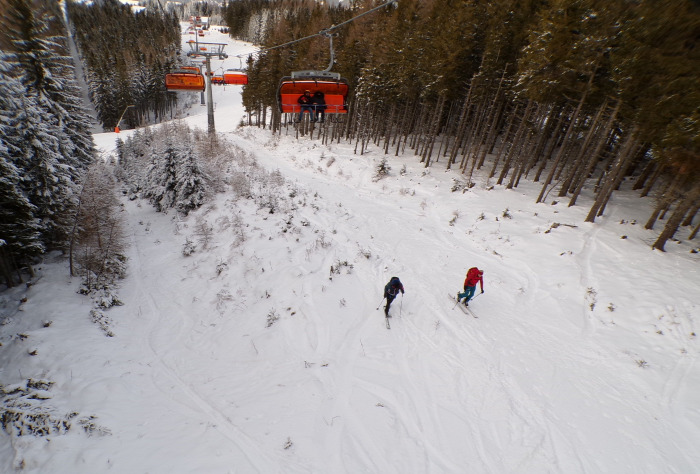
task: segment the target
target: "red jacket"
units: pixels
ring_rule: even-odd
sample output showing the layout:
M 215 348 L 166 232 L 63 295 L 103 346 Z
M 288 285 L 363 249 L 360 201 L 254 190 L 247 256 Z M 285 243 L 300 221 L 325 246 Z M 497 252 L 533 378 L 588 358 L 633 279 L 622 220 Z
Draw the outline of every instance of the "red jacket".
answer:
M 473 267 L 468 270 L 464 284 L 464 288 L 476 286 L 477 283 L 480 283 L 481 291 L 483 291 L 483 272 L 476 267 Z
M 302 105 L 308 105 L 312 104 L 312 98 L 310 95 L 302 94 L 298 99 L 298 103 Z

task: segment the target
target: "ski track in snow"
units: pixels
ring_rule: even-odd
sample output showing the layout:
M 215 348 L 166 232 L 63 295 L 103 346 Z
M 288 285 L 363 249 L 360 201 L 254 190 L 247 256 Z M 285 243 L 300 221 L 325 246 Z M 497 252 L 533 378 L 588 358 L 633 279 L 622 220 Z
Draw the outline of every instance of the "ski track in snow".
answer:
M 579 263 L 581 275 L 581 286 L 584 288 L 596 288 L 598 285 L 594 278 L 595 273 L 592 268 L 591 257 L 595 254 L 597 245 L 597 236 L 600 230 L 600 227 L 593 227 L 592 231 L 587 232 L 584 238 L 584 245 L 582 251 L 578 254 L 577 259 Z M 594 327 L 591 313 L 589 309 L 589 305 L 583 304 L 581 307 L 583 312 L 582 319 L 582 335 L 586 337 L 591 336 L 594 331 Z
M 187 339 L 193 328 L 194 316 L 183 310 L 186 306 L 177 303 L 182 296 L 175 293 L 178 288 L 169 288 L 162 284 L 157 269 L 144 267 L 142 255 L 155 250 L 141 248 L 140 239 L 135 239 L 134 234 L 140 229 L 132 227 L 130 231 L 131 238 L 130 255 L 133 262 L 130 266 L 131 280 L 135 292 L 132 296 L 132 300 L 147 305 L 138 307 L 138 315 L 148 324 L 143 330 L 144 342 L 151 352 L 153 359 L 147 363 L 152 372 L 153 385 L 159 388 L 163 397 L 183 406 L 189 411 L 194 411 L 219 433 L 230 441 L 229 449 L 235 449 L 237 453 L 236 458 L 247 460 L 246 472 L 276 472 L 277 463 L 271 463 L 268 456 L 259 449 L 258 445 L 233 424 L 225 412 L 215 406 L 212 401 L 202 396 L 187 379 L 187 375 L 180 372 L 178 368 L 184 366 L 180 360 L 182 344 L 187 346 Z M 176 254 L 178 245 L 168 233 L 161 233 L 158 237 L 157 245 L 165 256 Z M 154 218 L 168 219 L 157 214 Z M 149 287 L 149 294 L 142 290 Z M 128 206 L 133 211 L 135 206 Z M 135 222 L 135 217 L 129 221 Z
M 235 245 L 232 230 L 216 232 L 210 247 L 183 258 L 183 239 L 194 236 L 195 216 L 184 219 L 154 212 L 147 203 L 124 201 L 131 239 L 129 275 L 119 293 L 127 305 L 109 311 L 116 324 L 114 341 L 127 347 L 105 363 L 127 368 L 111 386 L 104 404 L 123 408 L 128 428 L 108 439 L 108 466 L 120 472 L 218 472 L 306 474 L 579 473 L 655 474 L 659 465 L 673 474 L 690 474 L 698 466 L 696 411 L 690 409 L 697 384 L 698 350 L 688 335 L 695 330 L 690 314 L 696 306 L 690 299 L 663 307 L 647 302 L 635 310 L 639 321 L 629 317 L 631 296 L 614 294 L 617 265 L 654 266 L 656 254 L 641 262 L 626 263 L 608 228 L 597 224 L 574 231 L 567 225 L 542 229 L 565 218 L 584 211 L 526 204 L 515 190 L 502 199 L 510 208 L 488 208 L 488 182 L 482 182 L 462 195 L 445 193 L 444 163 L 425 170 L 412 156 L 388 157 L 392 170 L 388 178 L 372 180 L 383 153 L 370 144 L 365 155 L 354 155 L 352 145 L 319 142 L 249 127 L 226 132 L 228 139 L 268 171 L 279 170 L 302 204 L 269 213 L 248 200 L 219 196 L 196 216 L 242 216 L 246 243 Z M 444 298 L 460 289 L 468 266 L 485 268 L 485 292 L 469 305 L 478 320 L 458 310 Z M 376 309 L 385 283 L 394 275 L 401 277 L 407 292 L 392 303 L 391 330 L 385 328 L 382 308 Z M 214 89 L 216 101 L 240 101 L 240 88 Z M 93 449 L 77 457 L 87 464 L 102 452 Z M 354 265 L 331 275 L 328 269 L 340 261 Z M 654 281 L 645 288 L 625 286 L 642 295 L 654 290 Z M 238 123 L 243 114 L 238 107 L 225 119 Z M 635 359 L 649 358 L 648 370 L 635 366 Z M 603 307 L 614 302 L 622 308 L 618 314 Z M 663 328 L 666 346 L 655 340 Z M 221 273 L 214 271 L 220 261 L 228 264 Z M 612 203 L 606 213 L 617 220 Z M 143 452 L 155 445 L 158 454 Z
M 594 449 L 585 433 L 580 434 L 574 422 L 570 422 L 571 429 L 561 429 L 564 412 L 552 411 L 543 400 L 558 392 L 559 379 L 582 360 L 592 365 L 603 363 L 610 355 L 591 339 L 594 329 L 588 304 L 579 305 L 584 319 L 577 324 L 584 340 L 573 344 L 567 333 L 574 320 L 561 326 L 523 319 L 520 314 L 503 314 L 507 328 L 500 323 L 490 328 L 491 318 L 472 320 L 458 316 L 459 326 L 453 321 L 454 313 L 447 317 L 438 310 L 445 302 L 415 287 L 425 269 L 402 266 L 396 258 L 406 249 L 421 248 L 435 255 L 432 262 L 449 261 L 451 256 L 466 252 L 459 260 L 466 261 L 471 251 L 448 233 L 429 231 L 442 228 L 436 215 L 421 213 L 410 205 L 410 197 L 399 207 L 392 198 L 378 201 L 369 192 L 354 192 L 350 183 L 347 203 L 352 202 L 351 215 L 363 217 L 363 206 L 374 206 L 375 214 L 387 216 L 381 225 L 355 216 L 348 220 L 362 220 L 360 227 L 369 235 L 378 237 L 369 246 L 380 258 L 372 273 L 364 276 L 362 280 L 384 281 L 392 274 L 400 274 L 407 287 L 406 302 L 412 301 L 414 305 L 392 321 L 392 328 L 387 334 L 400 344 L 381 356 L 380 361 L 394 360 L 405 384 L 398 387 L 378 386 L 353 376 L 365 358 L 352 349 L 353 338 L 363 339 L 369 328 L 366 322 L 342 342 L 343 366 L 340 400 L 334 400 L 332 412 L 344 407 L 351 411 L 351 399 L 345 394 L 350 387 L 359 387 L 375 395 L 390 414 L 391 429 L 401 439 L 413 440 L 414 445 L 396 447 L 401 452 L 413 452 L 418 445 L 425 454 L 410 461 L 416 472 L 451 472 L 461 465 L 477 466 L 480 472 L 529 472 L 532 466 L 550 465 L 563 472 L 598 472 L 602 467 L 593 459 L 578 454 Z M 428 387 L 446 388 L 441 381 L 430 377 L 431 370 L 413 358 L 411 352 L 397 351 L 401 347 L 414 347 L 412 352 L 424 354 L 433 345 L 427 336 L 415 337 L 425 331 L 425 320 L 440 325 L 433 332 L 448 330 L 469 349 L 456 345 L 441 346 L 442 370 L 451 369 L 446 379 L 462 380 L 480 364 L 488 369 L 476 378 L 498 381 L 485 387 L 465 387 L 460 383 L 446 393 Z M 330 418 L 350 431 L 346 434 L 337 433 L 328 449 L 336 445 L 336 462 L 339 472 L 353 472 L 348 461 L 347 446 L 351 446 L 356 460 L 368 459 L 359 465 L 373 472 L 401 472 L 402 463 L 376 464 L 379 454 L 376 449 L 361 445 L 366 431 L 360 426 L 347 424 L 348 415 Z M 541 307 L 546 315 L 548 301 L 555 302 L 554 285 L 569 285 L 568 280 L 557 284 L 555 275 L 549 275 L 546 285 L 540 281 L 538 270 L 514 260 L 510 269 L 499 268 L 500 274 L 487 279 L 487 286 L 492 289 L 503 281 L 524 282 L 522 304 Z M 516 373 L 515 358 L 531 360 L 534 368 L 546 353 L 536 348 L 514 351 L 492 352 L 499 344 L 495 339 L 483 340 L 483 333 L 498 333 L 504 330 L 521 340 L 534 339 L 562 358 L 551 365 L 551 375 Z M 449 439 L 447 427 L 459 419 L 462 426 L 473 426 L 471 441 L 476 454 L 455 456 L 458 449 L 445 451 L 432 445 L 433 439 Z M 595 227 L 575 261 L 579 263 L 578 283 L 582 291 L 598 286 L 590 260 L 597 249 Z M 290 168 L 281 156 L 262 159 L 282 169 L 284 174 L 300 181 L 309 173 L 314 174 L 315 185 L 323 197 L 326 178 L 311 171 L 312 166 L 293 168 L 300 161 L 294 158 Z M 607 398 L 617 404 L 625 404 L 630 395 L 610 385 Z M 494 410 L 506 414 L 503 419 L 490 419 L 480 424 L 480 413 Z M 600 394 L 589 391 L 581 384 L 581 399 L 596 399 Z M 407 406 L 396 393 L 413 393 Z M 381 316 L 377 316 L 370 330 L 377 331 L 381 326 Z M 411 232 L 402 230 L 401 222 L 413 222 Z M 412 323 L 417 314 L 424 323 L 422 329 Z M 361 176 L 369 176 L 371 167 L 367 163 Z M 385 228 L 392 228 L 397 236 L 386 235 Z M 398 298 L 392 306 L 392 314 L 397 314 Z M 343 189 L 335 187 L 335 195 L 343 196 Z M 602 379 L 592 386 L 608 385 Z M 377 206 L 386 208 L 386 212 L 376 212 Z M 416 235 L 426 243 L 415 243 Z M 424 466 L 419 459 L 430 459 Z M 375 350 L 383 349 L 375 343 Z

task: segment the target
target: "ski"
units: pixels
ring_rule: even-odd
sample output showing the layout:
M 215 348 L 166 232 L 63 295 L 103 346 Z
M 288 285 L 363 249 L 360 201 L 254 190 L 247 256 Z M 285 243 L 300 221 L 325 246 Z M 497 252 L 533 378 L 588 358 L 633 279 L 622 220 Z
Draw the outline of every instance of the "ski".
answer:
M 389 318 L 387 317 L 385 318 L 386 322 L 386 327 L 387 329 L 391 329 L 389 321 Z
M 453 295 L 448 295 L 454 306 L 459 308 L 465 315 L 471 315 L 473 318 L 478 319 L 478 315 L 477 317 L 468 307 L 463 304 L 465 303 L 457 303 L 457 298 Z

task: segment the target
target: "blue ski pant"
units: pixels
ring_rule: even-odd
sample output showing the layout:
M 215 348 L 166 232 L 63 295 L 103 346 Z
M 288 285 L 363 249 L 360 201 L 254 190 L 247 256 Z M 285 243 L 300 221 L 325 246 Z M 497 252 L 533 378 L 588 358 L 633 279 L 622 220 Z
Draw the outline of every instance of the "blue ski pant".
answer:
M 465 287 L 465 291 L 462 293 L 458 293 L 458 301 L 462 299 L 462 298 L 466 298 L 466 302 L 470 301 L 470 299 L 474 296 L 476 288 L 476 284 L 475 286 L 471 286 Z

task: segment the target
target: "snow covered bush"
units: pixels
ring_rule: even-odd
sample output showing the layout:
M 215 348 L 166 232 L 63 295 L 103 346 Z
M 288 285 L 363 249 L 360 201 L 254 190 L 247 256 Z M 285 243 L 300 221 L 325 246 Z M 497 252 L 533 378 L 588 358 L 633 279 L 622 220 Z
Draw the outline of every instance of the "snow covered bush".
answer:
M 183 248 L 182 250 L 183 256 L 189 256 L 193 254 L 196 250 L 196 244 L 188 238 L 187 237 L 184 245 L 183 243 Z
M 202 246 L 203 249 L 207 249 L 209 244 L 212 240 L 214 235 L 214 229 L 212 225 L 207 222 L 205 218 L 198 216 L 195 227 L 194 232 L 198 239 L 198 241 Z
M 205 151 L 214 146 L 200 134 L 195 133 L 184 124 L 174 123 L 160 128 L 155 131 L 137 131 L 126 142 L 118 144 L 119 177 L 124 180 L 130 193 L 139 195 L 149 200 L 158 211 L 176 210 L 185 215 L 198 208 L 207 201 L 209 193 L 214 186 L 208 166 L 210 162 L 203 158 L 199 150 L 199 144 Z M 198 139 L 204 144 L 198 143 Z
M 111 331 L 110 326 L 112 322 L 110 318 L 104 314 L 102 310 L 96 308 L 90 311 L 91 320 L 100 327 L 100 328 L 107 337 L 114 337 L 114 333 Z
M 348 274 L 352 273 L 353 265 L 346 260 L 341 261 L 340 259 L 337 259 L 334 264 L 332 264 L 330 268 L 330 272 L 331 278 L 333 274 L 340 275 L 342 270 L 345 269 L 345 272 Z
M 266 327 L 269 328 L 277 321 L 280 319 L 279 315 L 273 307 L 267 315 L 267 320 Z
M 64 415 L 57 414 L 55 408 L 50 405 L 52 395 L 50 391 L 54 383 L 46 380 L 28 379 L 22 383 L 10 386 L 0 385 L 0 425 L 7 434 L 13 436 L 47 436 L 67 433 L 71 428 L 75 420 L 89 434 L 98 434 L 105 435 L 110 434 L 109 430 L 96 424 L 95 421 L 96 417 L 92 416 L 78 418 L 78 412 L 70 412 Z
M 378 181 L 382 179 L 388 175 L 391 169 L 386 158 L 383 158 L 376 168 L 374 177 L 372 181 Z
M 69 243 L 70 273 L 84 278 L 81 292 L 86 294 L 94 290 L 113 286 L 115 281 L 125 276 L 127 259 L 124 253 L 126 245 L 121 214 L 121 207 L 116 195 L 116 182 L 111 166 L 101 161 L 91 166 L 83 182 Z

